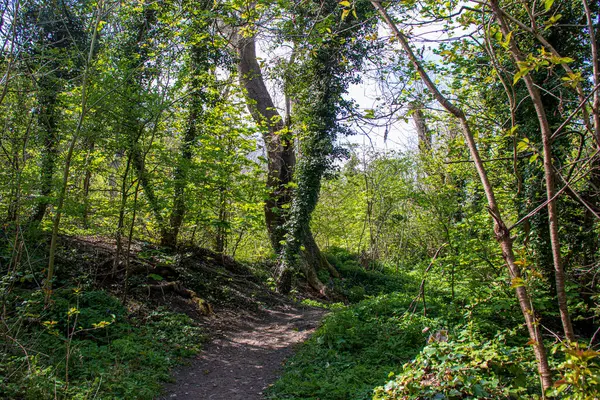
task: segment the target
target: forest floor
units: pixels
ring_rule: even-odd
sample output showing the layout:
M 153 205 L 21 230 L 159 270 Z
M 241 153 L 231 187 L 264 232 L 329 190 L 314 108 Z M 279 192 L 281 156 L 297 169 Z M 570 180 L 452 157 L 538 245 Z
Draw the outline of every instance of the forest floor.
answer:
M 58 368 L 66 357 L 61 341 L 72 342 L 72 352 L 94 351 L 92 355 L 77 357 L 70 370 L 69 398 L 90 392 L 89 382 L 102 382 L 95 388 L 99 397 L 153 399 L 214 399 L 243 400 L 261 399 L 266 388 L 277 380 L 285 360 L 294 353 L 294 346 L 307 340 L 327 311 L 300 305 L 297 300 L 318 298 L 304 285 L 299 287 L 295 300 L 277 293 L 268 284 L 272 268 L 267 264 L 245 264 L 200 247 L 185 247 L 176 252 L 166 250 L 146 242 L 137 241 L 123 247 L 119 262 L 115 261 L 116 243 L 109 237 L 61 236 L 56 258 L 58 267 L 51 307 L 44 309 L 36 281 L 27 281 L 12 292 L 9 304 L 17 305 L 7 313 L 13 317 L 6 325 L 18 330 L 25 316 L 37 315 L 23 339 L 30 348 L 47 355 L 47 367 L 60 372 L 50 378 L 44 377 L 39 386 L 28 383 L 30 372 L 19 359 L 8 366 L 10 385 L 0 385 L 0 398 L 41 398 L 37 393 L 53 389 L 46 383 L 59 382 L 63 373 Z M 82 321 L 78 334 L 64 335 L 74 323 L 68 319 L 74 308 Z M 0 345 L 0 383 L 3 383 L 3 361 L 14 355 L 3 353 Z M 98 329 L 104 329 L 105 335 L 87 334 Z M 161 388 L 172 369 L 172 381 Z M 47 321 L 59 327 L 52 331 L 47 328 Z M 103 322 L 102 328 L 94 327 Z
M 212 335 L 212 339 L 190 365 L 178 368 L 174 373 L 175 382 L 167 385 L 162 399 L 217 400 L 257 400 L 263 398 L 263 391 L 277 379 L 285 359 L 291 355 L 295 346 L 308 338 L 324 315 L 324 310 L 287 305 L 252 313 L 217 310 L 214 316 L 205 322 Z
M 208 342 L 202 345 L 202 350 L 188 365 L 177 368 L 173 371 L 174 382 L 166 385 L 160 399 L 229 400 L 243 399 L 248 400 L 261 399 L 265 389 L 276 381 L 286 358 L 293 354 L 294 346 L 305 341 L 318 325 L 326 312 L 322 309 L 304 307 L 286 297 L 273 292 L 244 265 L 201 248 L 190 248 L 169 256 L 150 245 L 137 243 L 133 246 L 130 258 L 133 267 L 145 283 L 138 289 L 137 302 L 149 308 L 162 306 L 174 311 L 186 313 L 195 320 L 209 338 Z M 95 264 L 110 265 L 115 246 L 103 238 L 65 238 L 69 244 L 65 248 L 79 248 L 78 254 L 87 253 L 88 257 L 96 260 Z M 210 303 L 210 311 L 197 309 L 197 299 Z M 307 287 L 302 296 L 311 296 L 310 291 Z M 103 249 L 108 249 L 108 255 L 102 255 Z

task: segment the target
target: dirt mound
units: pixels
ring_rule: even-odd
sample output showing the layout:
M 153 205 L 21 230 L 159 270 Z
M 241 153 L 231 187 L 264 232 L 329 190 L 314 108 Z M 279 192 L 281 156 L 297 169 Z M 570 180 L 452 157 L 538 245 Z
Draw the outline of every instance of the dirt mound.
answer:
M 173 252 L 146 242 L 133 242 L 122 247 L 130 252 L 123 252 L 119 260 L 115 262 L 116 244 L 114 240 L 103 237 L 85 237 L 63 236 L 60 241 L 59 251 L 57 257 L 60 281 L 69 282 L 84 280 L 108 290 L 119 297 L 137 305 L 132 308 L 154 307 L 163 305 L 175 311 L 184 312 L 193 317 L 211 314 L 216 309 L 229 309 L 255 311 L 288 303 L 285 298 L 272 291 L 256 277 L 248 266 L 238 262 L 227 256 L 221 255 L 204 248 L 188 247 Z

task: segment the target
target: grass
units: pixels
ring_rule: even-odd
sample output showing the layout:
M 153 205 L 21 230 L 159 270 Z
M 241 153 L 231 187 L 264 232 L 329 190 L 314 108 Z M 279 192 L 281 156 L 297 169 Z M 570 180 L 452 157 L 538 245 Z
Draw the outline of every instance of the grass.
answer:
M 433 351 L 426 346 L 431 334 L 441 330 L 447 331 L 451 339 L 465 336 L 465 325 L 469 324 L 469 329 L 478 332 L 477 340 L 482 341 L 494 338 L 500 328 L 517 326 L 518 308 L 503 285 L 491 286 L 486 293 L 473 293 L 467 290 L 458 290 L 454 300 L 444 276 L 430 275 L 427 281 L 427 317 L 424 314 L 421 301 L 414 303 L 422 277 L 422 265 L 410 272 L 396 271 L 394 267 L 380 265 L 368 271 L 361 267 L 355 258 L 341 250 L 336 250 L 327 256 L 344 277 L 334 281 L 335 289 L 346 296 L 351 305 L 330 307 L 332 313 L 323 321 L 322 325 L 286 364 L 283 375 L 268 391 L 268 399 L 319 400 L 373 399 L 375 387 L 381 388 L 398 374 L 411 375 L 410 370 L 403 370 L 403 365 L 409 369 L 413 366 L 423 369 L 423 361 L 415 363 L 413 359 L 424 360 L 422 350 Z M 498 349 L 521 347 L 527 341 L 524 330 L 516 330 L 512 337 L 507 337 L 486 353 L 486 357 Z M 466 349 L 470 348 L 469 338 L 460 342 Z M 478 353 L 468 353 L 469 357 L 481 357 Z M 486 375 L 482 368 L 477 379 Z M 440 352 L 440 360 L 448 356 Z M 490 384 L 483 389 L 491 390 Z M 480 387 L 472 384 L 476 391 Z M 447 365 L 442 362 L 435 365 Z
M 433 319 L 404 313 L 411 300 L 407 295 L 395 294 L 364 300 L 359 303 L 336 312 L 327 317 L 320 328 L 313 335 L 286 364 L 284 376 L 269 390 L 269 399 L 319 399 L 323 400 L 362 399 L 371 399 L 373 387 L 384 382 L 390 372 L 396 370 L 397 366 L 412 359 L 426 342 L 427 335 L 422 332 L 424 328 L 437 324 Z
M 327 254 L 328 258 L 340 272 L 343 278 L 334 280 L 334 288 L 349 300 L 352 305 L 345 307 L 336 306 L 330 308 L 332 312 L 313 335 L 286 364 L 282 378 L 268 390 L 268 399 L 318 399 L 323 400 L 372 399 L 373 387 L 385 383 L 391 371 L 415 357 L 426 342 L 428 335 L 422 331 L 426 328 L 433 329 L 441 322 L 429 317 L 406 313 L 418 289 L 417 279 L 408 275 L 389 274 L 383 266 L 367 271 L 361 267 L 356 258 L 344 251 L 337 249 Z M 430 307 L 433 313 L 438 306 L 433 302 Z

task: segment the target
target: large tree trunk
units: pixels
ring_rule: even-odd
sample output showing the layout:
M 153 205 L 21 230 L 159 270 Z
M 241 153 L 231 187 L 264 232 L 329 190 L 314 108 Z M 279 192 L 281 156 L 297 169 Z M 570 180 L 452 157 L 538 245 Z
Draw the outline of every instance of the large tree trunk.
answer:
M 285 207 L 291 203 L 291 193 L 289 185 L 293 178 L 293 171 L 296 161 L 293 139 L 286 129 L 283 119 L 277 110 L 265 84 L 262 75 L 261 70 L 256 58 L 255 37 L 246 38 L 240 37 L 236 41 L 238 56 L 238 70 L 240 82 L 246 91 L 249 100 L 248 105 L 249 110 L 256 123 L 268 127 L 263 135 L 268 163 L 267 178 L 267 187 L 269 191 L 269 196 L 265 203 L 265 218 L 271 244 L 276 252 L 280 251 L 285 234 L 284 228 L 285 220 Z
M 58 115 L 57 104 L 58 89 L 53 85 L 51 81 L 46 82 L 47 79 L 40 83 L 39 110 L 39 115 L 38 120 L 43 132 L 43 150 L 40 174 L 40 198 L 36 206 L 34 213 L 31 218 L 31 222 L 40 223 L 45 216 L 53 189 L 53 180 L 58 152 L 58 144 L 57 119 Z
M 256 56 L 255 37 L 244 38 L 239 35 L 234 35 L 234 41 L 239 58 L 238 63 L 239 79 L 247 94 L 249 111 L 257 124 L 267 128 L 263 135 L 268 161 L 267 184 L 269 196 L 265 203 L 265 219 L 272 246 L 276 253 L 280 253 L 285 239 L 285 233 L 286 213 L 292 201 L 292 193 L 290 187 L 293 177 L 296 160 L 293 138 L 282 117 L 277 110 L 265 84 Z M 325 287 L 316 274 L 315 267 L 324 266 L 330 271 L 335 270 L 322 255 L 311 234 L 307 233 L 303 243 L 305 250 L 300 261 L 302 268 L 311 287 L 323 293 Z M 292 274 L 283 267 L 279 273 L 280 290 L 284 292 L 291 288 L 291 282 Z

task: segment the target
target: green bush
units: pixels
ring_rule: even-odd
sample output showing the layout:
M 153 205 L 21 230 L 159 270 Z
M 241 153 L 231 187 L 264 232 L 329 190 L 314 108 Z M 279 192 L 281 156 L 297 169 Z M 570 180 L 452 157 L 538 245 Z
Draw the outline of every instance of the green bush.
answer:
M 375 296 L 397 292 L 416 292 L 418 286 L 414 278 L 402 272 L 392 272 L 388 266 L 383 266 L 378 269 L 365 270 L 360 264 L 356 255 L 354 255 L 346 250 L 334 247 L 328 249 L 325 253 L 328 260 L 339 271 L 342 278 L 332 280 L 335 290 L 346 297 L 350 303 L 356 303 L 371 296 Z
M 447 341 L 433 341 L 425 347 L 413 361 L 404 365 L 401 373 L 384 385 L 375 389 L 374 400 L 443 399 L 499 399 L 522 398 L 536 390 L 534 357 L 531 350 L 521 346 L 515 347 L 507 346 L 504 335 L 488 340 L 470 329 L 465 329 L 455 338 L 451 335 Z
M 555 345 L 554 351 L 561 349 L 565 356 L 565 360 L 559 364 L 557 368 L 560 374 L 560 379 L 556 381 L 554 386 L 550 391 L 550 395 L 559 398 L 575 400 L 591 400 L 600 398 L 600 352 L 590 349 L 585 344 L 575 343 L 568 347 Z

